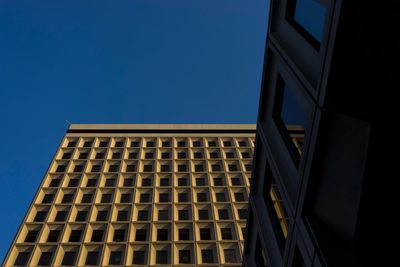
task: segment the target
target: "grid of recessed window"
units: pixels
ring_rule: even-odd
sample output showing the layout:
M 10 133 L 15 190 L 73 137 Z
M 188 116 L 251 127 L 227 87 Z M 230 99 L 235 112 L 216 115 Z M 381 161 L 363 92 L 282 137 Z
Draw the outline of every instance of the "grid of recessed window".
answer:
M 140 137 L 102 136 L 98 137 L 67 137 L 63 142 L 36 196 L 6 261 L 6 266 L 61 266 L 156 265 L 160 264 L 197 266 L 202 264 L 221 263 L 240 265 L 243 243 L 249 185 L 251 170 L 245 167 L 251 163 L 254 146 L 251 137 Z

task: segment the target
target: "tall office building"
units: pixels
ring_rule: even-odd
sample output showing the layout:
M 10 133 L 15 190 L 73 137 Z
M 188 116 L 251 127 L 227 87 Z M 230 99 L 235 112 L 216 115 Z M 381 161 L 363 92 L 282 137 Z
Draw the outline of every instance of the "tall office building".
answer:
M 398 234 L 399 209 L 397 197 L 400 193 L 393 176 L 398 171 L 389 150 L 396 151 L 394 139 L 389 137 L 389 128 L 395 120 L 387 119 L 396 112 L 389 112 L 387 108 L 395 90 L 381 90 L 393 74 L 394 67 L 389 64 L 392 60 L 384 61 L 384 53 L 393 53 L 397 50 L 395 39 L 398 26 L 394 21 L 398 7 L 390 9 L 388 2 L 327 0 L 273 0 L 270 5 L 261 97 L 257 125 L 253 180 L 249 202 L 249 216 L 244 257 L 244 266 L 300 267 L 305 266 L 398 266 Z M 379 70 L 385 72 L 386 76 L 378 75 Z
M 247 216 L 247 204 L 254 146 L 255 125 L 71 125 L 60 145 L 22 223 L 4 262 L 4 266 L 107 266 L 111 265 L 138 266 L 172 265 L 177 266 L 241 266 L 245 228 Z

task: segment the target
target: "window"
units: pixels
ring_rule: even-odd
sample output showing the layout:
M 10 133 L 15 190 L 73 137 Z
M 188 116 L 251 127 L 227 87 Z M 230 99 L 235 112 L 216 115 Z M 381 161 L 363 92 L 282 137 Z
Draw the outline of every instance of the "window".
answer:
M 179 250 L 179 263 L 191 263 L 190 252 L 190 250 Z
M 188 202 L 188 194 L 186 193 L 179 193 L 178 196 L 178 202 Z
M 228 165 L 229 171 L 238 171 L 237 165 L 235 164 L 230 164 Z
M 43 204 L 50 203 L 52 202 L 54 198 L 54 194 L 45 194 L 42 201 Z
M 184 152 L 178 152 L 178 159 L 185 159 L 186 157 L 186 153 Z
M 154 157 L 154 153 L 148 152 L 146 153 L 145 154 L 145 159 L 153 159 Z
M 230 240 L 234 239 L 232 237 L 232 233 L 231 228 L 227 227 L 229 228 L 221 228 L 220 230 L 222 239 L 225 240 Z
M 106 178 L 105 185 L 107 187 L 111 187 L 115 186 L 116 180 L 117 179 L 111 178 L 107 179 Z
M 189 220 L 189 215 L 188 210 L 183 209 L 178 211 L 178 216 L 179 220 Z
M 234 263 L 238 262 L 236 256 L 235 250 L 233 249 L 224 249 L 224 254 L 225 262 L 228 263 Z
M 152 180 L 149 178 L 146 178 L 142 179 L 142 186 L 151 186 Z
M 169 172 L 170 170 L 170 166 L 167 164 L 162 164 L 161 167 L 161 172 Z
M 121 157 L 121 153 L 119 152 L 114 152 L 112 155 L 112 159 L 120 159 Z
M 99 252 L 97 251 L 88 251 L 86 259 L 85 265 L 98 265 L 99 257 Z
M 247 146 L 247 142 L 245 141 L 240 141 L 238 143 L 240 148 L 241 147 L 246 147 Z
M 195 164 L 195 172 L 203 172 L 204 170 L 204 166 L 201 164 Z
M 169 211 L 167 210 L 159 210 L 158 215 L 158 220 L 168 220 L 169 218 Z
M 59 165 L 56 170 L 56 172 L 65 172 L 66 168 L 66 165 Z
M 239 219 L 247 219 L 247 209 L 238 209 L 237 212 L 238 210 Z
M 221 171 L 221 166 L 218 164 L 213 164 L 211 165 L 212 171 Z
M 200 239 L 203 240 L 211 240 L 211 230 L 208 228 L 200 228 Z
M 96 221 L 107 221 L 108 217 L 108 211 L 106 210 L 101 210 L 100 212 L 99 210 L 97 216 Z
M 193 147 L 200 147 L 201 145 L 201 141 L 193 141 Z
M 168 141 L 162 141 L 162 147 L 170 147 L 170 142 Z
M 240 192 L 236 192 L 235 194 L 234 192 L 235 200 L 238 201 L 245 201 L 244 194 Z
M 92 145 L 92 141 L 85 141 L 83 145 L 83 147 L 91 147 Z
M 212 263 L 214 262 L 213 251 L 210 249 L 203 249 L 202 251 L 201 249 L 202 261 L 204 263 Z
M 197 193 L 197 201 L 200 202 L 207 202 L 207 194 L 205 193 Z
M 69 238 L 69 242 L 80 242 L 81 237 L 82 233 L 82 230 L 72 230 Z
M 170 185 L 169 178 L 161 178 L 160 181 L 160 186 L 169 186 Z
M 223 186 L 223 182 L 222 178 L 216 178 L 212 179 L 214 180 L 214 186 Z
M 108 145 L 108 141 L 102 141 L 99 143 L 99 147 L 107 147 Z
M 216 147 L 217 146 L 215 141 L 208 141 L 208 146 L 211 147 Z
M 169 194 L 167 193 L 160 193 L 159 196 L 159 202 L 169 202 Z
M 130 203 L 131 201 L 131 194 L 129 193 L 123 193 L 125 194 L 121 194 L 120 204 L 121 203 Z
M 147 147 L 155 147 L 155 142 L 153 141 L 147 141 L 146 144 Z
M 91 169 L 91 172 L 100 172 L 101 168 L 101 165 L 93 165 Z
M 135 172 L 136 170 L 136 165 L 134 164 L 128 164 L 126 168 L 126 172 Z
M 100 229 L 95 229 L 97 230 L 93 230 L 91 240 L 91 242 L 102 242 L 103 238 L 104 230 Z
M 47 215 L 47 211 L 38 211 L 35 216 L 34 221 L 35 222 L 43 222 L 45 219 Z
M 132 264 L 143 265 L 145 264 L 145 251 L 134 251 L 133 256 Z
M 227 158 L 235 158 L 235 153 L 231 152 L 227 152 L 225 153 L 226 157 Z
M 203 178 L 196 178 L 196 186 L 205 186 L 206 184 L 205 183 L 205 179 Z
M 299 127 L 298 132 L 304 135 L 305 130 L 307 126 L 307 115 L 298 101 L 297 96 L 293 94 L 294 90 L 285 85 L 285 83 L 282 77 L 278 76 L 276 96 L 275 105 L 273 112 L 274 119 L 278 126 L 281 132 L 288 147 L 290 153 L 296 164 L 300 163 L 299 162 L 302 150 L 301 146 L 298 146 L 290 135 L 290 129 L 286 126 L 291 125 L 296 125 Z M 308 0 L 308 2 L 316 2 L 313 0 Z M 303 0 L 299 0 L 297 1 L 306 2 Z
M 115 143 L 115 147 L 123 147 L 124 142 L 122 141 L 116 141 Z
M 60 234 L 61 231 L 59 230 L 51 230 L 50 229 L 49 234 L 47 238 L 47 241 L 45 242 L 58 242 L 58 241 Z
M 97 184 L 98 180 L 95 178 L 90 178 L 92 179 L 88 179 L 87 186 L 88 187 L 95 187 Z
M 145 229 L 137 229 L 136 232 L 135 241 L 146 241 L 147 239 L 147 230 Z
M 31 242 L 36 242 L 37 237 L 39 232 L 38 230 L 29 230 L 25 238 L 24 242 L 30 243 Z
M 157 232 L 157 240 L 160 241 L 168 241 L 168 229 L 158 229 Z
M 303 34 L 316 48 L 319 48 L 319 45 L 322 40 L 324 26 L 324 22 L 326 13 L 326 7 L 322 5 L 319 1 L 313 0 L 297 0 L 291 1 L 291 5 L 288 11 L 288 17 L 289 21 L 293 23 L 293 26 Z
M 69 147 L 75 147 L 77 142 L 75 141 L 69 141 L 68 146 Z
M 247 227 L 242 227 L 241 230 L 243 238 L 245 238 L 246 228 Z
M 245 167 L 246 171 L 251 172 L 252 170 L 252 164 L 246 164 Z
M 76 165 L 74 168 L 74 172 L 82 172 L 83 170 L 83 165 Z
M 225 202 L 226 200 L 225 193 L 216 193 L 216 198 L 217 202 Z
M 187 186 L 188 185 L 187 180 L 187 178 L 178 178 L 178 186 Z
M 89 194 L 84 194 L 82 197 L 81 203 L 91 203 L 93 196 L 93 194 L 87 193 Z
M 96 159 L 104 159 L 104 155 L 106 155 L 102 152 L 97 152 L 95 158 Z
M 50 266 L 51 264 L 51 263 L 53 256 L 53 252 L 42 252 L 38 262 L 39 267 L 40 266 Z
M 83 152 L 79 154 L 79 159 L 87 159 L 89 154 L 85 152 Z
M 110 165 L 108 171 L 109 172 L 118 172 L 119 168 L 119 165 L 117 164 L 113 164 L 115 165 Z
M 242 157 L 243 158 L 251 158 L 251 156 L 249 152 L 243 152 L 241 153 Z
M 157 250 L 156 253 L 156 264 L 168 264 L 168 251 L 164 250 Z
M 187 170 L 187 166 L 184 164 L 179 164 L 178 167 L 178 172 L 186 172 Z
M 70 159 L 72 154 L 73 153 L 66 152 L 64 153 L 63 154 L 62 159 Z
M 162 152 L 161 154 L 161 158 L 164 159 L 169 159 L 170 157 L 170 153 L 168 152 Z
M 128 155 L 128 159 L 136 159 L 137 157 L 137 153 L 133 152 L 130 152 Z
M 185 147 L 186 146 L 186 142 L 184 141 L 178 141 L 177 143 L 178 147 Z
M 137 141 L 132 141 L 130 146 L 133 147 L 139 147 L 139 142 Z
M 138 212 L 138 221 L 144 221 L 148 220 L 148 211 L 146 210 L 141 210 L 139 211 Z
M 63 196 L 62 203 L 70 203 L 72 202 L 73 194 L 66 194 Z
M 77 257 L 77 252 L 75 251 L 66 251 L 64 254 L 64 256 L 61 265 L 68 266 L 73 266 L 75 265 L 76 255 Z
M 199 159 L 203 158 L 203 154 L 200 152 L 194 152 L 193 155 L 195 159 Z
M 143 166 L 143 171 L 146 172 L 152 172 L 153 170 L 153 165 L 151 164 L 147 164 Z
M 52 179 L 49 186 L 52 187 L 58 187 L 60 183 L 61 179 Z
M 101 199 L 101 203 L 111 203 L 112 194 L 103 194 Z
M 82 211 L 78 211 L 77 214 L 75 222 L 76 221 L 86 221 L 88 215 L 88 211 L 84 210 L 80 210 Z
M 218 209 L 218 213 L 219 217 L 220 220 L 224 220 L 229 219 L 229 217 L 228 210 L 224 209 Z
M 132 178 L 126 178 L 125 177 L 123 186 L 134 186 L 134 179 Z
M 67 215 L 67 211 L 63 210 L 65 211 L 58 211 L 56 215 L 55 220 L 57 222 L 65 221 Z
M 239 177 L 232 177 L 231 180 L 232 185 L 234 186 L 238 186 L 242 185 L 241 180 Z
M 198 211 L 199 219 L 202 220 L 209 220 L 209 214 L 208 209 L 201 209 L 199 210 Z
M 79 183 L 80 180 L 76 178 L 72 179 L 71 178 L 68 184 L 68 187 L 77 187 Z
M 128 221 L 129 210 L 128 212 L 128 210 L 119 210 L 118 213 L 117 217 L 117 221 Z
M 188 229 L 183 228 L 179 229 L 179 240 L 189 240 L 190 238 L 189 229 Z
M 219 158 L 219 156 L 218 152 L 211 152 L 209 153 L 210 157 L 211 158 Z
M 123 229 L 116 229 L 114 232 L 113 241 L 116 242 L 121 242 L 125 240 L 125 230 Z
M 30 256 L 31 252 L 19 252 L 17 257 L 14 263 L 15 266 L 26 266 Z
M 223 141 L 224 148 L 225 147 L 231 147 L 232 145 L 230 141 Z

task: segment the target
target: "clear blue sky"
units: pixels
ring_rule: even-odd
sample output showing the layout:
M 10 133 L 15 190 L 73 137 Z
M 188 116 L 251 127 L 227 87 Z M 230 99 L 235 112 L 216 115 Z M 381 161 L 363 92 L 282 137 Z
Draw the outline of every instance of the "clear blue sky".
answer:
M 0 175 L 1 187 L 0 256 L 2 260 L 14 236 L 57 147 L 67 128 L 66 119 L 74 123 L 255 123 L 257 114 L 267 24 L 268 4 L 266 0 L 187 0 L 65 1 L 5 1 L 0 1 L 0 114 L 1 118 Z

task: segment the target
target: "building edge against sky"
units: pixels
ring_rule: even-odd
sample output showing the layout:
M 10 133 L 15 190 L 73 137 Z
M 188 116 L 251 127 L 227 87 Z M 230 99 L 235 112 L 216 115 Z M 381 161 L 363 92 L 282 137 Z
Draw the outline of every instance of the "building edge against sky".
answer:
M 221 124 L 111 125 L 94 125 L 86 124 L 70 126 L 59 147 L 4 260 L 4 266 L 71 265 L 85 266 L 90 265 L 151 265 L 170 264 L 186 266 L 202 265 L 213 266 L 240 266 L 243 250 L 244 234 L 247 216 L 247 201 L 251 175 L 255 125 L 231 124 Z
M 394 90 L 382 90 L 394 76 L 393 54 L 399 49 L 393 33 L 399 31 L 394 19 L 399 7 L 391 7 L 388 0 L 378 4 L 373 2 L 321 0 L 317 1 L 293 0 L 271 1 L 258 120 L 253 180 L 249 202 L 249 215 L 244 258 L 244 266 L 341 266 L 393 266 L 398 262 L 399 216 L 398 198 L 400 191 L 394 179 L 398 171 L 392 155 L 396 141 L 388 135 L 396 113 L 388 110 L 390 99 L 394 97 Z M 304 140 L 295 141 L 287 124 L 303 125 Z M 273 196 L 278 196 L 282 209 L 277 209 Z

